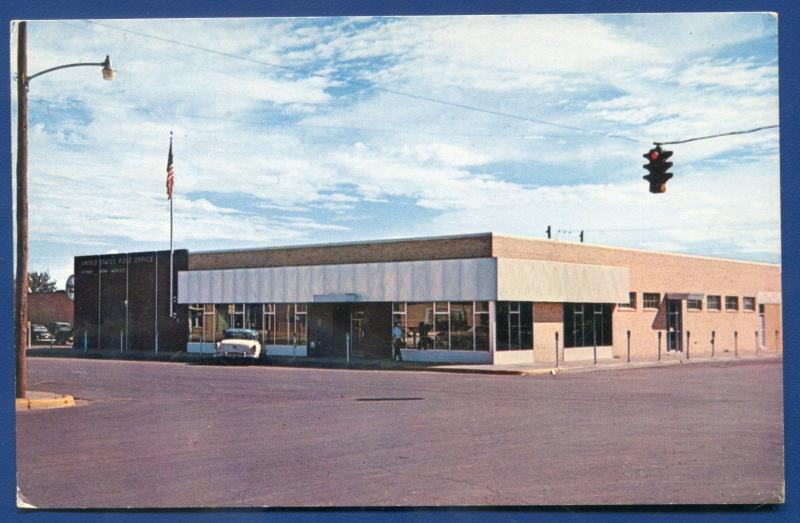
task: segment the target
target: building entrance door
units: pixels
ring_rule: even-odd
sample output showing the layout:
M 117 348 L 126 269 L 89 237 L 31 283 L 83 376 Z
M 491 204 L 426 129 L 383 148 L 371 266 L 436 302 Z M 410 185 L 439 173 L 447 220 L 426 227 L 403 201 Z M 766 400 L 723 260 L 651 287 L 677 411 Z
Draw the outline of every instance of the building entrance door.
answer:
M 667 351 L 682 351 L 682 300 L 667 300 Z
M 350 330 L 351 356 L 360 357 L 365 357 L 366 339 L 366 322 L 363 310 L 351 310 L 350 321 Z

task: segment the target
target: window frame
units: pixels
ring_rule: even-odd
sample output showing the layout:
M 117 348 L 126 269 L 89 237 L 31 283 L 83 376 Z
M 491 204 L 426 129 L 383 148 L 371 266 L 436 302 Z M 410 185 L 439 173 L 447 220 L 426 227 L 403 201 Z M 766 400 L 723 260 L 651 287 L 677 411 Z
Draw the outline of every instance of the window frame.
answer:
M 650 310 L 656 310 L 660 307 L 661 299 L 661 294 L 657 292 L 644 292 L 642 300 L 642 308 Z M 655 300 L 656 305 L 648 305 L 648 301 L 653 301 L 651 300 Z
M 563 347 L 566 349 L 592 347 L 596 341 L 598 347 L 603 346 L 613 346 L 613 303 L 586 303 L 568 302 L 564 303 L 563 326 L 564 336 Z
M 739 312 L 739 296 L 725 296 L 725 312 Z
M 694 312 L 702 312 L 703 308 L 703 299 L 688 299 L 687 297 L 686 304 L 686 310 Z M 695 307 L 691 306 L 692 303 L 694 303 L 698 306 Z
M 717 311 L 717 312 L 722 310 L 722 295 L 706 295 L 706 310 L 709 311 Z M 716 300 L 716 306 L 712 306 L 711 300 Z

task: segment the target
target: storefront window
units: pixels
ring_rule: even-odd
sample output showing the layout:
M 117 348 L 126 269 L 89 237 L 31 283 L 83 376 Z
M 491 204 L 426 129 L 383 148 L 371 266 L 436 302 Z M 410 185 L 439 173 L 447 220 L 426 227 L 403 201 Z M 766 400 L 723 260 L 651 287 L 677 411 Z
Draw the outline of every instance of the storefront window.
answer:
M 245 304 L 245 328 L 255 330 L 261 334 L 263 323 L 263 308 L 262 304 Z
M 449 350 L 450 346 L 449 331 L 449 302 L 436 302 L 435 305 L 436 312 L 435 317 L 435 331 L 432 333 L 434 338 L 434 350 Z
M 489 325 L 488 302 L 475 302 L 474 326 L 475 330 L 475 350 L 482 351 L 487 351 L 490 349 L 489 344 Z
M 215 304 L 215 310 L 216 314 L 215 321 L 216 328 L 215 330 L 214 341 L 221 341 L 225 329 L 229 328 L 230 324 L 232 305 L 224 304 Z
M 533 339 L 532 302 L 497 302 L 497 350 L 531 350 L 533 345 Z
M 612 324 L 611 317 L 613 304 L 565 303 L 564 308 L 564 348 L 579 347 L 592 347 L 596 342 L 598 346 L 607 346 L 612 345 Z
M 244 304 L 236 304 L 230 305 L 231 315 L 231 328 L 244 328 L 245 324 L 245 315 L 244 311 L 245 307 Z
M 427 349 L 433 349 L 433 340 L 430 333 L 433 329 L 433 303 L 429 302 L 423 302 L 421 303 L 407 303 L 406 314 L 406 344 L 408 348 Z
M 275 345 L 275 336 L 276 332 L 275 325 L 275 304 L 263 304 L 263 324 L 264 328 L 261 336 L 262 344 L 269 345 Z
M 394 336 L 394 326 L 399 327 L 401 335 L 400 342 L 400 346 L 403 348 L 409 347 L 411 341 L 407 339 L 406 318 L 406 304 L 403 302 L 393 302 L 392 326 L 393 328 L 392 335 Z
M 267 335 L 268 340 L 268 344 L 281 345 L 307 345 L 307 304 L 267 304 L 265 307 L 265 319 L 269 332 Z M 274 332 L 274 336 L 271 340 L 272 334 Z
M 188 314 L 189 342 L 203 342 L 203 330 L 204 308 L 202 304 L 193 304 L 188 306 Z
M 307 345 L 307 308 L 306 304 L 295 304 L 293 317 L 290 315 L 290 343 L 296 345 Z
M 401 329 L 403 347 L 424 350 L 448 350 L 471 351 L 476 350 L 489 351 L 489 311 L 488 302 L 424 302 L 412 303 L 394 302 L 392 306 L 392 327 L 397 326 Z M 517 303 L 516 310 L 518 316 L 525 306 Z M 524 337 L 524 331 L 517 327 L 517 337 Z
M 289 320 L 289 316 L 288 305 L 284 304 L 276 304 L 275 315 L 275 345 L 286 345 L 290 344 L 289 339 L 289 330 L 288 326 Z
M 451 350 L 465 350 L 469 351 L 473 350 L 473 306 L 472 302 L 452 302 L 450 305 L 450 332 Z

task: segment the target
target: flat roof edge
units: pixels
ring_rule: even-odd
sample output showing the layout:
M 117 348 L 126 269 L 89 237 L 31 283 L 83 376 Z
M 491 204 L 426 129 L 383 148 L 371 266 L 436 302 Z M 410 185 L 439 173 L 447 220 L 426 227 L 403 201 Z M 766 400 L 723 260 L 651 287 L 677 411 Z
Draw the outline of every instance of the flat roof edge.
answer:
M 410 237 L 386 238 L 371 240 L 348 241 L 342 242 L 332 242 L 305 244 L 287 244 L 274 246 L 256 247 L 237 249 L 229 249 L 194 251 L 189 251 L 190 255 L 195 254 L 221 254 L 237 252 L 248 252 L 292 249 L 330 247 L 339 247 L 354 246 L 372 244 L 382 244 L 398 242 L 429 241 L 476 238 L 481 237 L 493 238 L 493 233 L 489 232 L 482 232 L 480 233 L 473 233 L 424 237 Z
M 554 242 L 574 246 L 640 253 L 680 257 L 713 261 L 720 261 L 746 264 L 782 268 L 781 263 L 772 263 L 722 257 L 652 250 L 613 246 L 608 245 L 588 243 L 568 241 L 529 237 L 518 235 L 492 233 L 492 238 L 505 238 L 513 240 L 521 240 L 533 242 L 551 243 Z M 497 256 L 493 251 L 493 256 Z

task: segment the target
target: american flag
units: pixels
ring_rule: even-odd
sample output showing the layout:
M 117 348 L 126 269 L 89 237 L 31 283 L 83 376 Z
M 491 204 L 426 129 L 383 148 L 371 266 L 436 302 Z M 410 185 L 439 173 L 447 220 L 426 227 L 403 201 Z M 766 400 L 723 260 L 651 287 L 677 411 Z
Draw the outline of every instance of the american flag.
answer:
M 170 136 L 170 145 L 169 149 L 167 167 L 166 171 L 167 171 L 166 187 L 167 191 L 168 199 L 172 199 L 174 180 L 173 158 L 172 147 L 172 139 Z

